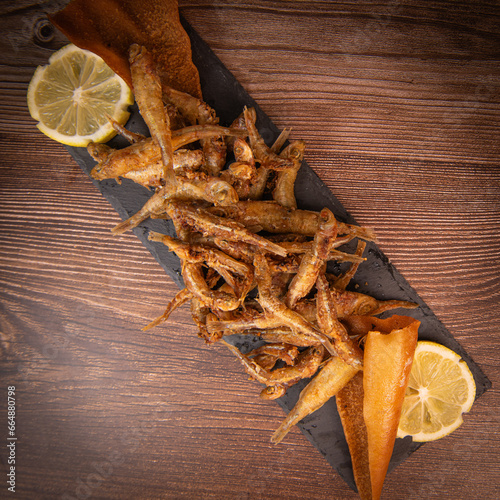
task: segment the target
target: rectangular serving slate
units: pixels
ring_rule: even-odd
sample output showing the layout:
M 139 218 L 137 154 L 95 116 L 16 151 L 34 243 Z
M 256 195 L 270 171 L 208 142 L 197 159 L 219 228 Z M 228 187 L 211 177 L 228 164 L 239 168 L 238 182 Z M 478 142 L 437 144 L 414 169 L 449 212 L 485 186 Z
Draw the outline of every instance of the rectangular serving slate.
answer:
M 474 375 L 478 397 L 491 387 L 491 383 L 484 374 L 375 244 L 369 243 L 365 252 L 366 262 L 362 263 L 351 285 L 356 285 L 359 292 L 369 294 L 380 300 L 396 299 L 417 302 L 420 307 L 414 310 L 393 311 L 413 316 L 420 321 L 419 338 L 423 340 L 431 340 L 447 346 L 463 357 Z M 245 106 L 254 107 L 257 112 L 257 124 L 259 131 L 268 144 L 272 144 L 280 132 L 188 23 L 182 20 L 192 44 L 193 60 L 199 71 L 204 100 L 217 111 L 221 125 L 229 125 L 241 112 Z M 299 426 L 304 434 L 338 472 L 351 488 L 356 490 L 350 456 L 334 397 L 321 408 L 303 420 Z M 296 184 L 296 196 L 299 208 L 319 211 L 326 206 L 332 210 L 338 220 L 352 224 L 356 223 L 337 199 L 309 166 L 304 162 L 300 170 Z M 92 180 L 123 220 L 137 212 L 153 192 L 126 179 L 120 184 L 112 180 L 98 181 Z M 149 241 L 147 237 L 149 230 L 175 235 L 171 221 L 159 220 L 147 220 L 133 231 L 178 286 L 183 286 L 179 259 L 162 244 Z M 404 460 L 421 445 L 408 438 L 396 440 L 389 471 Z M 67 148 L 85 173 L 89 174 L 95 163 L 84 148 Z M 285 395 L 277 401 L 287 413 L 293 406 L 306 382 L 305 380 L 289 389 Z M 148 130 L 134 104 L 127 129 L 149 135 Z M 244 353 L 253 348 L 259 340 L 246 337 L 233 336 L 232 340 Z M 108 145 L 118 148 L 128 145 L 123 138 L 115 137 Z

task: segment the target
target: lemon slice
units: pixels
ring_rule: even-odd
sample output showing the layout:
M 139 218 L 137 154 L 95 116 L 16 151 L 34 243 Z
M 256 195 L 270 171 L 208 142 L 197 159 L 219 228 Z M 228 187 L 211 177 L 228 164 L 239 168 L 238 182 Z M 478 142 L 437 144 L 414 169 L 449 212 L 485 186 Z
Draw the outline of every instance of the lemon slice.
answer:
M 474 401 L 476 392 L 474 378 L 467 365 L 455 352 L 437 343 L 426 341 L 418 341 L 416 350 L 402 409 L 398 432 L 398 437 L 412 436 L 413 441 L 419 442 L 432 441 L 443 437 L 455 430 L 462 424 L 462 413 L 469 411 Z
M 28 88 L 27 100 L 31 116 L 40 123 L 36 125 L 44 134 L 57 141 L 71 146 L 86 147 L 90 141 L 105 142 L 117 134 L 108 119 L 108 115 L 123 126 L 130 115 L 128 108 L 134 101 L 132 92 L 125 82 L 109 68 L 101 58 L 91 52 L 69 44 L 51 55 L 48 65 L 37 67 Z

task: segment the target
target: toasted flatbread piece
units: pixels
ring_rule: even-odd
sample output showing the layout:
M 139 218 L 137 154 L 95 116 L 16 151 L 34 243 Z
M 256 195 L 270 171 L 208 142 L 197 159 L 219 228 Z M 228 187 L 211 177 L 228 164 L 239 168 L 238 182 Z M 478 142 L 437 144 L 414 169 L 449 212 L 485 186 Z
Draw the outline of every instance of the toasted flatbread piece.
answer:
M 202 98 L 198 71 L 192 61 L 192 57 L 190 40 L 180 22 L 177 0 L 73 0 L 69 5 L 59 12 L 49 17 L 50 21 L 78 47 L 89 50 L 100 56 L 108 65 L 132 87 L 128 58 L 130 46 L 135 43 L 145 47 L 152 55 L 157 65 L 162 83 L 198 98 Z

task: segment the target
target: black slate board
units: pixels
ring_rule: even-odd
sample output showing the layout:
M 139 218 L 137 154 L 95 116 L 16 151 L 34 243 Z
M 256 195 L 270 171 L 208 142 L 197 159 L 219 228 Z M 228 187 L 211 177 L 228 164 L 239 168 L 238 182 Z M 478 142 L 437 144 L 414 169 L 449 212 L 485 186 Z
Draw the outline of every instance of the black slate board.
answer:
M 365 254 L 368 260 L 360 266 L 352 284 L 357 286 L 357 291 L 369 294 L 380 300 L 395 299 L 417 302 L 420 307 L 414 310 L 393 311 L 413 316 L 420 321 L 419 338 L 423 340 L 431 340 L 447 346 L 463 357 L 474 375 L 478 397 L 491 387 L 491 383 L 484 374 L 375 244 L 370 243 Z M 194 63 L 199 69 L 204 100 L 215 109 L 222 125 L 229 125 L 241 112 L 244 106 L 254 107 L 257 112 L 257 125 L 263 137 L 269 145 L 278 137 L 279 131 L 211 50 L 188 24 L 183 20 L 184 26 L 191 39 Z M 350 455 L 333 398 L 319 410 L 302 421 L 299 426 L 304 434 L 338 472 L 352 489 L 356 489 L 353 476 Z M 337 199 L 309 166 L 304 161 L 296 183 L 296 195 L 299 208 L 319 211 L 324 207 L 330 208 L 339 220 L 349 223 L 356 223 Z M 114 180 L 92 181 L 124 220 L 141 208 L 152 192 L 125 179 L 120 186 Z M 178 286 L 183 287 L 179 259 L 161 244 L 148 241 L 147 234 L 151 230 L 173 235 L 175 230 L 169 221 L 159 220 L 147 220 L 133 231 Z M 410 454 L 421 446 L 408 438 L 397 439 L 389 470 L 405 460 Z M 277 401 L 287 413 L 293 407 L 301 390 L 308 381 L 303 381 L 289 389 L 285 395 Z M 84 148 L 67 148 L 85 173 L 89 174 L 95 163 Z M 131 117 L 127 125 L 130 130 L 150 135 L 137 109 L 133 105 Z M 232 336 L 235 344 L 245 352 L 254 347 L 254 342 L 246 337 Z M 122 138 L 116 137 L 108 144 L 118 148 L 127 144 Z

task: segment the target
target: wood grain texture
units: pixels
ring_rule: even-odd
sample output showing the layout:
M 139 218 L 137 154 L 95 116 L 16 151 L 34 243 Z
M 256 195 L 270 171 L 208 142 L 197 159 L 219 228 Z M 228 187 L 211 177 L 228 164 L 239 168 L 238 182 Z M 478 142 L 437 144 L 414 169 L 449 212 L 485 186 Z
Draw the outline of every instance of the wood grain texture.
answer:
M 40 134 L 29 116 L 25 99 L 27 86 L 36 65 L 45 63 L 52 50 L 65 43 L 60 35 L 44 40 L 32 36 L 43 11 L 61 6 L 61 2 L 3 1 L 0 21 L 5 35 L 0 42 L 0 281 L 1 389 L 16 384 L 18 396 L 17 495 L 22 498 L 145 498 L 290 499 L 357 498 L 320 455 L 297 430 L 282 445 L 272 446 L 268 439 L 283 417 L 278 405 L 258 399 L 258 386 L 247 379 L 237 361 L 220 346 L 207 347 L 197 336 L 186 308 L 176 311 L 168 325 L 145 333 L 139 329 L 161 312 L 177 288 L 132 234 L 113 239 L 108 232 L 118 218 L 63 148 Z M 358 221 L 376 230 L 381 248 L 488 376 L 494 385 L 474 405 L 463 426 L 449 437 L 424 446 L 387 476 L 383 499 L 495 499 L 499 482 L 499 332 L 498 307 L 500 291 L 500 10 L 497 2 L 432 2 L 208 1 L 180 1 L 182 13 L 279 128 L 292 127 L 292 137 L 307 140 L 307 161 Z M 6 415 L 6 395 L 0 395 L 0 415 Z M 0 437 L 5 444 L 6 424 L 1 425 Z M 2 474 L 6 456 L 2 451 Z

